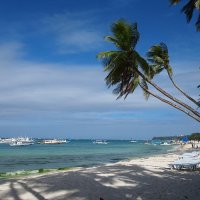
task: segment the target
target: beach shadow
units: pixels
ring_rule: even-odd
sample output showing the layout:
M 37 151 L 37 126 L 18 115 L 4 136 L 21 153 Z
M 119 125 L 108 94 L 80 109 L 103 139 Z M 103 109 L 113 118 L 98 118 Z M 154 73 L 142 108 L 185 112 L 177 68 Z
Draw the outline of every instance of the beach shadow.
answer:
M 48 200 L 42 196 L 42 195 L 35 191 L 30 187 L 26 186 L 28 185 L 22 182 L 16 182 L 19 183 L 24 189 L 24 190 L 30 193 L 34 196 L 39 200 Z
M 14 184 L 14 182 L 11 182 L 10 185 L 11 192 L 14 199 L 17 200 L 21 200 L 21 198 L 19 196 L 17 189 L 15 189 Z
M 53 195 L 54 199 L 73 200 L 150 200 L 148 199 L 157 200 L 181 200 L 188 199 L 199 200 L 200 192 L 200 179 L 199 172 L 191 172 L 167 170 L 164 169 L 155 171 L 147 169 L 137 165 L 126 166 L 116 165 L 111 166 L 101 166 L 93 168 L 83 169 L 76 171 L 57 173 L 45 175 L 39 177 L 23 179 L 22 181 L 18 180 L 18 184 L 23 187 L 24 191 L 32 194 L 36 199 L 41 200 L 49 199 Z M 15 200 L 20 200 L 19 196 L 13 185 L 10 189 L 10 194 Z M 36 190 L 42 191 L 39 194 Z M 49 194 L 48 198 L 45 194 Z

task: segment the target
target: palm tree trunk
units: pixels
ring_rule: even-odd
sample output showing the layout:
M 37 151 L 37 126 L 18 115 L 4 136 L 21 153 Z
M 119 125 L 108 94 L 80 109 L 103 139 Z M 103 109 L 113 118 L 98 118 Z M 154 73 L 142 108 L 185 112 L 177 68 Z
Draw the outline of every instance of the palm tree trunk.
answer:
M 200 105 L 197 101 L 184 92 L 174 81 L 172 77 L 168 71 L 167 72 L 169 77 L 174 86 L 186 97 L 199 107 Z
M 194 109 L 183 102 L 174 97 L 165 91 L 156 84 L 150 80 L 148 79 L 150 78 L 148 78 L 137 69 L 135 69 L 138 74 L 151 85 L 164 95 L 175 102 L 187 109 L 189 110 L 199 118 L 200 118 L 200 113 L 195 110 Z
M 161 97 L 152 92 L 151 90 L 147 89 L 144 87 L 139 83 L 140 87 L 148 93 L 161 101 L 179 110 L 183 112 L 192 118 L 199 122 L 200 122 L 200 118 L 197 117 L 189 112 L 185 110 L 181 107 Z

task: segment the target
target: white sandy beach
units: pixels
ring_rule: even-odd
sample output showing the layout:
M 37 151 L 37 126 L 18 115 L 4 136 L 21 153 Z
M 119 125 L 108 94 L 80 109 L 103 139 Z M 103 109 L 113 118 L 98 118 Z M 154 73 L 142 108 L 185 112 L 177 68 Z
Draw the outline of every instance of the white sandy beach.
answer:
M 146 158 L 136 159 L 129 161 L 123 161 L 113 164 L 109 164 L 101 166 L 88 168 L 79 168 L 64 172 L 57 172 L 14 179 L 4 180 L 0 180 L 0 200 L 7 200 L 62 200 L 99 200 L 101 198 L 105 200 L 145 200 L 149 199 L 154 200 L 182 200 L 187 199 L 196 200 L 200 200 L 200 173 L 198 169 L 195 171 L 187 170 L 189 171 L 182 170 L 178 171 L 169 169 L 168 164 L 177 159 L 179 154 L 183 153 L 187 149 L 187 145 L 181 150 L 167 154 Z

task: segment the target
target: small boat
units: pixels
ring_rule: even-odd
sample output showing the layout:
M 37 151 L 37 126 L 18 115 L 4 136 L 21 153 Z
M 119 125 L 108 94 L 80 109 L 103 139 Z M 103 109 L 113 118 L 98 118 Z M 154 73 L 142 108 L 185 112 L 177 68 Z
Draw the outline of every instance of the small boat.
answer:
M 161 143 L 160 145 L 166 146 L 173 145 L 167 142 L 163 142 L 165 143 Z
M 108 144 L 108 142 L 104 140 L 96 140 L 92 142 L 94 143 L 92 144 Z
M 134 140 L 131 140 L 130 143 L 136 143 L 138 141 Z
M 35 144 L 33 143 L 35 142 L 31 139 L 27 137 L 19 137 L 17 138 L 12 138 L 12 139 L 9 143 L 10 146 L 27 146 Z
M 35 144 L 32 142 L 27 142 L 15 141 L 17 142 L 13 142 L 8 145 L 13 146 L 27 146 Z
M 43 144 L 60 144 L 69 143 L 69 141 L 65 140 L 51 139 L 46 139 L 48 140 L 44 140 L 40 143 Z
M 14 138 L 2 138 L 4 139 L 0 139 L 0 143 L 3 144 L 9 144 L 16 141 L 16 139 Z

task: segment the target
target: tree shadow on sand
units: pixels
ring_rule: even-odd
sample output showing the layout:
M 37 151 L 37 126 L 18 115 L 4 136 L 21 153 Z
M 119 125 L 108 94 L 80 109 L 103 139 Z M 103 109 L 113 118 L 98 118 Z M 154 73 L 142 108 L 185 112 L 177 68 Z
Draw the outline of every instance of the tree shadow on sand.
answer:
M 110 166 L 103 166 L 86 169 L 82 169 L 78 171 L 75 171 L 43 175 L 39 177 L 27 178 L 9 181 L 9 180 L 0 182 L 0 188 L 4 184 L 10 182 L 10 187 L 6 188 L 2 195 L 0 191 L 0 198 L 5 199 L 12 196 L 16 200 L 21 200 L 21 194 L 30 193 L 35 199 L 42 200 L 50 199 L 77 200 L 100 200 L 100 198 L 103 200 L 147 200 L 151 199 L 156 200 L 164 199 L 168 200 L 188 199 L 199 200 L 200 192 L 200 177 L 198 171 L 194 172 L 194 171 L 187 172 L 183 171 L 164 170 L 151 171 L 137 165 L 126 166 L 114 165 Z

